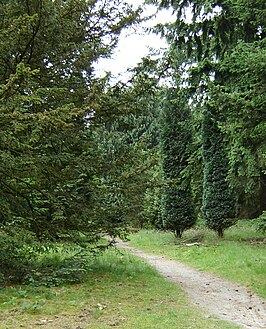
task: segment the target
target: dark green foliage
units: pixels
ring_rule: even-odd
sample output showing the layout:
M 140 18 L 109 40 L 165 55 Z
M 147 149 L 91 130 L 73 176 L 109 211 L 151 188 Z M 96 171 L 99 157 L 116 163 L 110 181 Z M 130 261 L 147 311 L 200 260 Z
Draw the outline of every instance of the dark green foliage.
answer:
M 31 232 L 35 239 L 43 243 L 47 241 L 70 240 L 80 243 L 81 237 L 86 236 L 87 241 L 97 241 L 103 233 L 124 234 L 126 223 L 113 212 L 114 198 L 98 198 L 102 187 L 101 180 L 109 167 L 101 161 L 102 156 L 94 136 L 95 127 L 108 119 L 112 122 L 116 110 L 106 90 L 107 78 L 101 80 L 94 78 L 93 65 L 101 56 L 108 56 L 116 44 L 121 30 L 139 20 L 140 9 L 136 11 L 121 1 L 40 0 L 26 1 L 14 0 L 0 3 L 0 181 L 0 229 L 4 236 L 1 254 L 7 270 L 3 275 L 8 277 L 13 265 L 19 269 L 17 280 L 22 279 L 24 267 L 18 260 L 26 264 L 32 255 L 23 255 L 24 244 L 18 244 L 9 231 L 10 226 L 18 233 Z M 105 219 L 99 211 L 102 204 L 105 208 Z M 99 99 L 107 98 L 106 107 Z M 123 169 L 122 165 L 116 172 Z M 111 162 L 115 166 L 119 164 Z
M 81 282 L 86 276 L 90 265 L 95 256 L 97 249 L 95 246 L 89 245 L 84 242 L 82 247 L 72 244 L 41 244 L 28 232 L 20 232 L 20 234 L 11 229 L 8 233 L 1 233 L 0 248 L 1 246 L 0 259 L 1 264 L 0 273 L 0 285 L 4 285 L 16 283 L 29 284 L 36 286 L 46 286 L 50 287 L 65 284 L 71 284 Z
M 189 158 L 189 164 L 191 179 L 191 187 L 193 199 L 193 202 L 197 218 L 202 218 L 202 214 L 201 210 L 202 206 L 203 182 L 203 169 L 204 163 L 203 165 L 202 146 L 202 114 L 198 111 L 192 111 L 192 117 L 191 132 L 193 137 L 192 142 L 191 154 Z
M 167 91 L 166 99 L 163 105 L 162 134 L 161 139 L 163 163 L 163 174 L 167 184 L 164 191 L 162 199 L 163 210 L 163 219 L 164 227 L 174 232 L 177 237 L 181 237 L 183 231 L 194 225 L 196 219 L 192 202 L 192 198 L 190 186 L 190 179 L 187 174 L 188 160 L 190 154 L 191 138 L 190 123 L 189 125 L 190 115 L 189 110 L 182 95 L 173 89 Z
M 222 128 L 227 135 L 229 146 L 229 154 L 230 166 L 229 177 L 230 185 L 238 192 L 238 200 L 241 217 L 250 218 L 257 217 L 266 207 L 266 177 L 264 171 L 266 167 L 265 155 L 266 153 L 266 120 L 265 101 L 266 83 L 265 76 L 266 64 L 265 60 L 266 54 L 265 39 L 251 43 L 239 42 L 230 55 L 226 55 L 219 65 L 219 71 L 223 74 L 224 78 L 215 89 L 215 97 L 219 102 L 221 111 L 226 114 L 226 121 L 222 124 Z
M 23 283 L 38 286 L 45 286 L 49 287 L 58 286 L 65 284 L 74 284 L 82 282 L 87 276 L 89 268 L 91 265 L 94 258 L 93 253 L 90 253 L 90 247 L 82 249 L 73 245 L 71 249 L 69 245 L 62 245 L 61 248 L 55 245 L 48 248 L 44 248 L 43 252 L 39 252 L 36 250 L 35 260 L 31 262 L 31 265 L 23 279 Z
M 116 236 L 116 232 L 123 223 L 127 226 L 141 227 L 148 220 L 147 216 L 146 207 L 148 207 L 147 191 L 153 189 L 157 179 L 156 170 L 159 160 L 156 150 L 157 141 L 154 126 L 156 120 L 152 111 L 152 105 L 155 101 L 152 94 L 148 79 L 144 83 L 135 81 L 132 86 L 128 88 L 110 88 L 106 94 L 106 98 L 101 101 L 105 104 L 100 103 L 104 108 L 110 101 L 110 108 L 114 107 L 118 115 L 112 121 L 107 120 L 96 127 L 94 131 L 94 140 L 98 146 L 98 168 L 103 172 L 98 182 L 98 189 L 95 196 L 96 204 L 95 210 L 102 221 L 109 221 L 112 226 L 109 232 Z M 148 87 L 145 91 L 145 83 Z M 138 80 L 139 76 L 133 78 Z
M 147 224 L 148 227 L 152 227 L 156 229 L 163 229 L 162 210 L 161 194 L 163 189 L 162 187 L 155 187 L 151 189 L 147 189 L 145 194 L 143 215 L 144 219 L 144 225 Z
M 235 202 L 233 194 L 229 187 L 227 180 L 228 170 L 228 162 L 226 152 L 224 151 L 223 138 L 222 134 L 218 126 L 215 116 L 211 111 L 210 107 L 203 113 L 203 125 L 202 129 L 203 149 L 204 171 L 204 181 L 203 192 L 202 211 L 203 217 L 208 227 L 216 231 L 221 238 L 225 229 L 229 227 L 234 223 L 235 213 Z
M 0 272 L 0 285 L 14 283 L 22 282 L 25 276 L 31 268 L 32 250 L 29 246 L 31 244 L 33 247 L 36 242 L 35 238 L 30 233 L 26 231 L 22 231 L 18 232 L 12 228 L 8 228 L 5 232 L 0 232 L 0 265 L 1 263 Z
M 165 229 L 173 231 L 177 238 L 181 238 L 183 231 L 192 227 L 195 223 L 195 216 L 193 207 L 192 202 L 191 192 L 189 189 L 185 190 L 181 190 L 180 186 L 176 185 L 178 186 L 172 187 L 168 186 L 165 190 L 162 198 L 163 208 L 163 224 Z
M 92 118 L 106 117 L 110 114 L 97 105 L 97 99 L 103 97 L 106 80 L 99 81 L 93 77 L 93 64 L 100 56 L 107 56 L 116 44 L 121 29 L 137 21 L 139 12 L 119 1 L 82 1 L 76 0 L 62 1 L 36 0 L 32 1 L 15 1 L 1 2 L 0 9 L 1 24 L 0 29 L 0 152 L 0 225 L 3 230 L 9 225 L 34 232 L 37 238 L 43 240 L 78 239 L 80 232 L 89 236 L 92 240 L 97 239 L 102 231 L 107 231 L 116 224 L 110 220 L 103 221 L 95 215 L 95 198 L 98 188 L 97 181 L 103 173 L 97 168 L 100 156 L 97 152 L 97 146 L 93 140 L 93 129 Z
M 174 11 L 177 18 L 174 24 L 159 25 L 156 31 L 166 36 L 171 46 L 171 53 L 172 57 L 181 51 L 183 55 L 182 65 L 187 68 L 187 74 L 183 75 L 187 87 L 195 104 L 195 110 L 200 110 L 208 98 L 217 110 L 216 120 L 223 133 L 223 142 L 224 154 L 229 160 L 228 167 L 227 180 L 231 188 L 235 191 L 238 204 L 238 215 L 245 218 L 256 217 L 266 208 L 265 147 L 265 40 L 266 33 L 265 20 L 265 0 L 230 0 L 216 2 L 211 0 L 200 1 L 151 0 L 152 3 L 156 3 L 161 7 L 171 7 Z M 187 11 L 192 14 L 192 20 L 185 20 Z M 194 168 L 199 168 L 195 163 Z M 197 172 L 193 177 L 198 177 Z
M 228 0 L 224 1 L 202 0 L 196 1 L 190 0 L 186 1 L 166 0 L 149 0 L 156 3 L 161 7 L 172 7 L 175 13 L 177 18 L 175 23 L 164 26 L 159 26 L 157 30 L 166 35 L 172 42 L 174 38 L 177 47 L 186 49 L 187 57 L 203 64 L 202 68 L 206 70 L 211 69 L 213 58 L 222 58 L 227 51 L 231 49 L 236 44 L 239 39 L 248 42 L 265 38 L 265 0 Z M 188 11 L 192 16 L 189 22 L 184 19 L 188 16 Z
M 262 215 L 258 218 L 258 222 L 257 229 L 259 232 L 266 233 L 266 211 L 263 211 Z

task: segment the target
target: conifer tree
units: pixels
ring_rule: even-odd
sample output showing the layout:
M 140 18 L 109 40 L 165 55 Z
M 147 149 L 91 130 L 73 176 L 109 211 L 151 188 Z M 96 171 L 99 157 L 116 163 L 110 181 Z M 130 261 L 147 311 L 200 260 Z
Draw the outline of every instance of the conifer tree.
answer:
M 93 137 L 94 122 L 101 117 L 111 116 L 112 103 L 108 102 L 109 109 L 103 108 L 97 100 L 104 96 L 105 80 L 95 79 L 93 72 L 93 65 L 101 56 L 108 56 L 117 43 L 119 35 L 122 29 L 138 21 L 140 10 L 134 10 L 122 1 L 39 0 L 25 1 L 1 1 L 0 6 L 1 25 L 0 30 L 0 217 L 0 229 L 7 229 L 11 227 L 20 231 L 24 229 L 34 233 L 38 239 L 78 238 L 81 232 L 92 240 L 97 239 L 101 231 L 106 231 L 117 224 L 103 221 L 95 216 L 95 192 L 98 188 L 97 182 L 101 174 L 98 167 L 99 155 Z M 123 224 L 117 226 L 117 233 Z
M 162 131 L 161 138 L 163 165 L 163 172 L 164 178 L 167 182 L 162 198 L 162 207 L 164 228 L 173 231 L 178 239 L 182 236 L 183 231 L 193 226 L 196 221 L 192 200 L 190 185 L 190 180 L 186 171 L 188 163 L 191 139 L 191 133 L 189 124 L 190 114 L 184 99 L 175 89 L 169 89 L 163 107 Z
M 224 149 L 223 135 L 217 124 L 217 118 L 213 115 L 214 109 L 211 113 L 210 106 L 203 114 L 202 138 L 203 146 L 204 176 L 202 210 L 203 217 L 208 227 L 216 231 L 221 239 L 224 233 L 224 230 L 229 227 L 234 223 L 235 213 L 235 202 L 233 194 L 226 179 L 228 174 L 228 162 L 227 155 Z
M 265 156 L 265 60 L 265 38 L 266 34 L 265 23 L 265 1 L 261 0 L 254 1 L 242 0 L 215 1 L 211 0 L 203 1 L 150 0 L 149 2 L 156 3 L 161 7 L 171 7 L 176 15 L 175 24 L 159 25 L 156 30 L 167 37 L 173 49 L 181 49 L 187 55 L 183 62 L 183 67 L 188 69 L 184 78 L 194 100 L 196 109 L 206 108 L 205 103 L 206 99 L 211 100 L 214 105 L 216 114 L 211 110 L 214 119 L 226 135 L 226 152 L 229 159 L 227 178 L 232 189 L 237 192 L 238 214 L 250 218 L 258 215 L 266 208 L 265 197 L 266 193 Z

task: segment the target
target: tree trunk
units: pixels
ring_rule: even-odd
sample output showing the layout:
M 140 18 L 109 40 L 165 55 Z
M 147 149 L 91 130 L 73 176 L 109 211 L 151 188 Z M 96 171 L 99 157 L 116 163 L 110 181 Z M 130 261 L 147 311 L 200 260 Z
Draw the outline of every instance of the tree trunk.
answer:
M 178 240 L 179 239 L 182 237 L 182 230 L 178 229 L 176 229 L 175 232 L 175 236 Z
M 264 211 L 266 210 L 266 174 L 263 172 L 261 172 L 260 179 L 260 214 Z
M 224 230 L 222 228 L 218 228 L 217 233 L 218 233 L 218 237 L 221 239 L 225 238 L 224 237 Z

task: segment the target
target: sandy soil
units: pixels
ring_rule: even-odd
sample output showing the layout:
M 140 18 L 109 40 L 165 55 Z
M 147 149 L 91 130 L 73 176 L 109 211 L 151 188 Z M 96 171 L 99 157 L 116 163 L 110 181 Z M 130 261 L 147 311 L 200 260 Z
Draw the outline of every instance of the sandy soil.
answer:
M 135 248 L 131 247 L 128 243 L 118 240 L 116 243 L 117 246 L 128 250 L 139 257 L 143 258 L 159 272 L 164 276 L 171 281 L 180 284 L 191 299 L 192 302 L 205 309 L 211 314 L 215 315 L 221 319 L 233 322 L 245 328 L 254 329 L 266 329 L 266 301 L 241 286 L 194 269 L 176 261 L 167 259 L 164 257 L 145 253 Z

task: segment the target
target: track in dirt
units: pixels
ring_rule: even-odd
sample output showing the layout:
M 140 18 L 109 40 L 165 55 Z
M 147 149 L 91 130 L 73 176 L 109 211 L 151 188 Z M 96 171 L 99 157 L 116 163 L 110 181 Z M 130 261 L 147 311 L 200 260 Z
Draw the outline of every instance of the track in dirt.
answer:
M 145 253 L 131 246 L 127 243 L 117 239 L 116 243 L 117 247 L 125 249 L 142 258 L 164 276 L 169 280 L 182 286 L 193 302 L 199 306 L 204 308 L 221 319 L 233 322 L 245 328 L 254 329 L 266 329 L 266 301 L 241 286 L 213 276 L 207 273 L 199 271 L 176 261 L 167 259 L 164 257 Z

